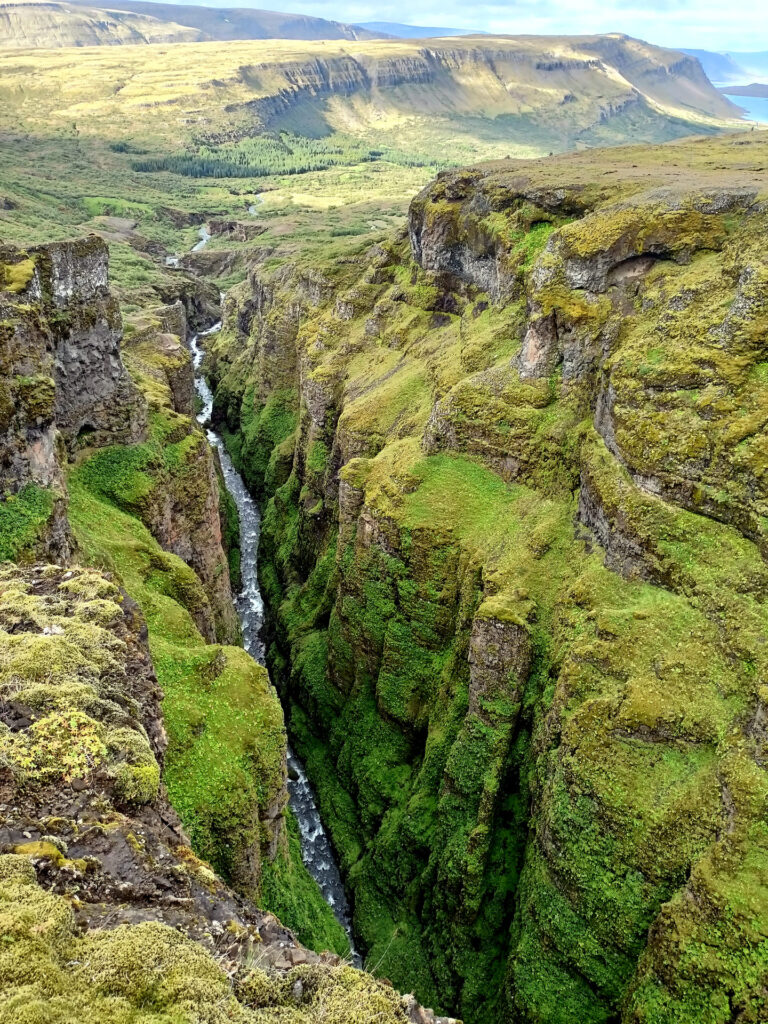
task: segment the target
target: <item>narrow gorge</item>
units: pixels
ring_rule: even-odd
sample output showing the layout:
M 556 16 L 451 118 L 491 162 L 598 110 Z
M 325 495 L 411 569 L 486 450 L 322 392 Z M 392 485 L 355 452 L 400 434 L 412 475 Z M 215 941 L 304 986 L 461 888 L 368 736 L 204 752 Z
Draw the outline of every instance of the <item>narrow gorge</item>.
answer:
M 121 339 L 120 311 L 108 285 L 107 246 L 95 235 L 80 242 L 1 251 L 2 469 L 0 615 L 0 1019 L 15 1022 L 54 1019 L 134 1024 L 139 1019 L 255 1023 L 264 1020 L 339 1022 L 355 1019 L 435 1024 L 437 1019 L 410 997 L 350 966 L 347 936 L 302 862 L 298 828 L 288 812 L 287 750 L 282 710 L 266 671 L 244 651 L 230 583 L 247 582 L 240 604 L 246 628 L 259 618 L 253 556 L 240 567 L 237 507 L 223 485 L 222 465 L 194 420 L 194 366 L 187 347 L 188 321 L 183 302 L 153 309 L 142 328 Z M 277 910 L 320 954 L 301 944 L 270 910 Z
M 206 429 L 206 435 L 210 444 L 217 450 L 221 465 L 224 486 L 236 505 L 239 520 L 240 586 L 236 599 L 242 629 L 244 649 L 260 664 L 264 662 L 265 651 L 261 635 L 264 619 L 264 608 L 258 580 L 258 548 L 260 532 L 260 514 L 240 475 L 234 467 L 221 437 L 212 430 Z M 311 787 L 301 764 L 289 748 L 287 754 L 289 802 L 299 828 L 302 859 L 325 899 L 349 938 L 351 959 L 356 966 L 363 966 L 354 948 L 349 907 L 332 848 L 322 824 Z M 196 420 L 204 427 L 209 422 L 213 407 L 213 395 L 206 380 L 199 372 L 204 356 L 204 339 L 221 332 L 221 321 L 190 339 L 196 390 L 202 406 Z
M 759 136 L 567 157 L 445 173 L 410 205 L 408 234 L 334 265 L 297 261 L 266 270 L 255 261 L 247 282 L 231 291 L 205 365 L 214 390 L 213 418 L 262 513 L 259 572 L 266 606 L 266 660 L 351 894 L 355 934 L 368 964 L 422 1001 L 471 1022 L 758 1021 L 764 1007 L 765 889 L 757 867 L 765 850 L 763 728 L 766 568 L 766 307 L 764 142 Z
M 768 298 L 768 141 L 754 133 L 520 161 L 505 160 L 442 173 L 411 201 L 406 225 L 374 245 L 352 240 L 345 249 L 249 244 L 240 281 L 210 280 L 229 258 L 167 266 L 175 289 L 124 320 L 108 279 L 107 245 L 101 238 L 0 251 L 0 543 L 0 919 L 0 1024 L 52 1020 L 126 1024 L 316 1024 L 759 1024 L 768 1014 Z

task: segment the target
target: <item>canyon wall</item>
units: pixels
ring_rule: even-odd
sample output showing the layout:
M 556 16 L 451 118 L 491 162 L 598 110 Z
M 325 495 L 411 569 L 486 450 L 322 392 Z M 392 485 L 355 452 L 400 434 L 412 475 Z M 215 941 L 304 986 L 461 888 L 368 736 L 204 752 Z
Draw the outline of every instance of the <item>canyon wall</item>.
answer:
M 198 624 L 208 639 L 236 639 L 238 632 L 221 532 L 220 495 L 215 462 L 203 435 L 190 418 L 194 398 L 191 363 L 186 346 L 186 320 L 181 303 L 156 315 L 154 325 L 135 338 L 129 356 L 138 379 L 150 383 L 149 401 L 126 370 L 121 352 L 122 322 L 118 303 L 108 288 L 108 249 L 100 238 L 92 236 L 76 242 L 51 244 L 24 251 L 8 247 L 2 251 L 2 386 L 3 418 L 2 485 L 8 498 L 3 507 L 5 556 L 10 558 L 48 556 L 63 562 L 72 556 L 72 539 L 66 519 L 66 466 L 93 449 L 105 449 L 97 465 L 103 469 L 101 487 L 114 490 L 108 468 L 125 459 L 118 449 L 132 448 L 131 469 L 141 473 L 132 492 L 119 498 L 126 509 L 141 518 L 164 548 L 179 555 L 199 574 L 204 590 L 197 614 Z M 170 440 L 178 442 L 187 438 L 181 466 L 167 466 L 162 448 Z M 160 433 L 157 413 L 167 400 L 171 408 Z
M 72 542 L 65 515 L 66 503 L 63 468 L 68 456 L 85 436 L 92 445 L 141 441 L 146 430 L 146 409 L 142 398 L 129 378 L 120 359 L 121 324 L 119 310 L 107 287 L 107 248 L 96 236 L 77 243 L 52 245 L 23 252 L 8 246 L 0 250 L 0 358 L 2 374 L 0 401 L 2 405 L 0 482 L 7 499 L 3 507 L 5 557 L 17 557 L 25 547 L 32 553 L 67 560 Z
M 336 954 L 319 955 L 301 946 L 276 918 L 242 899 L 196 856 L 160 781 L 167 746 L 159 689 L 147 643 L 147 627 L 138 607 L 111 576 L 93 570 L 38 564 L 21 569 L 7 564 L 0 572 L 0 691 L 0 900 L 3 905 L 0 998 L 4 1018 L 19 1020 L 42 1011 L 88 1021 L 129 1021 L 150 1012 L 156 1021 L 198 1020 L 302 1024 L 319 1018 L 340 1024 L 351 1016 L 397 1024 L 435 1024 L 435 1017 L 379 981 L 344 964 Z M 265 669 L 250 662 L 261 689 L 270 692 Z
M 441 175 L 411 206 L 408 233 L 332 267 L 300 265 L 252 273 L 227 299 L 225 328 L 210 357 L 217 417 L 251 488 L 265 501 L 259 572 L 269 609 L 269 666 L 287 709 L 289 733 L 308 770 L 352 894 L 356 935 L 381 972 L 425 1001 L 472 1021 L 601 1022 L 758 1020 L 767 1008 L 763 957 L 768 842 L 762 809 L 768 786 L 764 768 L 768 378 L 765 141 L 743 137 L 722 142 L 594 153 L 529 164 L 505 163 Z
M 240 647 L 214 642 L 238 634 L 221 534 L 238 533 L 219 488 L 220 467 L 193 416 L 193 383 L 183 302 L 149 311 L 121 351 L 121 315 L 108 287 L 106 246 L 94 238 L 22 252 L 2 250 L 3 468 L 6 492 L 0 510 L 4 557 L 0 578 L 0 1017 L 13 1021 L 51 1015 L 88 1021 L 179 1020 L 306 1023 L 311 1020 L 439 1024 L 433 1013 L 330 952 L 314 952 L 263 906 L 284 905 L 317 949 L 348 948 L 345 934 L 302 864 L 298 846 L 286 825 L 286 740 L 282 709 L 267 672 Z

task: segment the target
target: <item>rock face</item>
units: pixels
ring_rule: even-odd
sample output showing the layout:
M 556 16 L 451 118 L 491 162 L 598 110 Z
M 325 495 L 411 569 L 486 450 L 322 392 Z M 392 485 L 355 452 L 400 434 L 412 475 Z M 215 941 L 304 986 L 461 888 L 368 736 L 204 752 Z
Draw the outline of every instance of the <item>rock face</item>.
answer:
M 191 443 L 187 452 L 187 473 L 180 479 L 158 473 L 156 486 L 144 509 L 143 519 L 163 547 L 177 555 L 193 568 L 205 586 L 210 602 L 210 608 L 200 607 L 196 622 L 206 639 L 233 643 L 239 636 L 239 622 L 233 605 L 229 571 L 223 544 L 221 514 L 221 488 L 215 458 L 204 436 L 190 434 Z
M 457 112 L 487 116 L 488 109 L 511 120 L 520 117 L 521 100 L 546 133 L 557 123 L 562 138 L 574 134 L 582 139 L 611 130 L 611 125 L 629 118 L 641 131 L 674 101 L 712 117 L 733 117 L 734 107 L 713 89 L 697 60 L 616 34 L 565 38 L 510 37 L 424 43 L 399 41 L 397 56 L 381 46 L 346 48 L 344 53 L 286 54 L 283 60 L 259 61 L 247 69 L 245 79 L 259 84 L 261 94 L 249 104 L 265 124 L 309 99 L 322 102 L 332 97 L 356 96 L 358 114 L 374 120 L 376 106 L 395 98 L 399 89 L 408 88 L 411 115 L 442 116 Z M 479 110 L 464 90 L 468 81 L 485 97 Z
M 184 305 L 179 301 L 147 312 L 124 344 L 124 362 L 139 385 L 156 419 L 144 445 L 134 448 L 135 457 L 143 467 L 143 481 L 137 489 L 120 490 L 120 481 L 109 479 L 115 470 L 106 460 L 103 485 L 113 498 L 145 524 L 164 549 L 178 555 L 198 574 L 209 598 L 195 605 L 196 624 L 208 641 L 235 642 L 239 636 L 239 624 L 233 604 L 230 576 L 222 528 L 222 514 L 225 502 L 216 457 L 194 419 L 195 401 L 194 372 L 187 342 L 187 322 Z M 165 456 L 172 446 L 178 447 L 180 459 L 169 464 Z
M 54 244 L 23 252 L 5 246 L 0 254 L 0 300 L 2 320 L 2 460 L 0 480 L 7 497 L 6 513 L 17 525 L 17 545 L 9 535 L 6 556 L 16 557 L 22 547 L 66 561 L 71 544 L 66 519 L 62 464 L 67 452 L 73 452 L 83 437 L 92 445 L 141 441 L 146 428 L 146 405 L 123 367 L 120 354 L 121 324 L 119 310 L 107 287 L 107 246 L 93 236 L 80 242 Z
M 157 920 L 237 959 L 241 944 L 249 941 L 248 927 L 265 923 L 257 918 L 243 919 L 244 907 L 193 854 L 160 780 L 167 741 L 161 711 L 161 694 L 148 651 L 146 627 L 137 606 L 110 579 L 90 570 L 65 570 L 52 565 L 36 565 L 25 570 L 5 569 L 0 585 L 2 609 L 3 692 L 2 717 L 3 768 L 0 795 L 3 810 L 0 840 L 1 852 L 32 856 L 41 882 L 54 891 L 77 896 L 75 918 L 86 928 Z M 51 671 L 63 651 L 71 651 L 72 668 Z M 229 920 L 243 924 L 240 942 L 224 932 Z
M 146 429 L 146 413 L 143 399 L 123 367 L 120 351 L 122 328 L 119 306 L 108 287 L 108 251 L 105 244 L 94 236 L 78 242 L 52 244 L 32 251 L 31 258 L 37 267 L 29 286 L 30 296 L 53 308 L 47 320 L 53 331 L 54 350 L 55 414 L 57 425 L 71 450 L 85 434 L 89 444 L 132 443 L 142 440 Z
M 179 273 L 168 284 L 164 284 L 157 289 L 162 301 L 170 306 L 179 303 L 183 306 L 188 329 L 193 332 L 203 330 L 220 318 L 221 311 L 219 289 L 210 281 L 205 281 L 199 278 L 194 278 L 187 274 Z
M 67 570 L 48 564 L 0 571 L 0 898 L 3 906 L 0 998 L 12 1017 L 31 1001 L 66 1013 L 73 1019 L 114 1020 L 116 1013 L 132 1016 L 146 1005 L 148 986 L 153 987 L 153 1014 L 158 1021 L 177 1020 L 181 1008 L 203 1019 L 254 1022 L 273 1019 L 298 1024 L 318 1017 L 341 1024 L 352 1010 L 363 1019 L 403 1024 L 435 1021 L 433 1016 L 373 978 L 340 964 L 338 956 L 308 951 L 274 918 L 240 898 L 194 855 L 160 781 L 166 741 L 157 682 L 147 646 L 147 630 L 138 608 L 110 578 L 92 570 Z
M 227 558 L 222 546 L 221 500 L 215 460 L 204 437 L 192 419 L 194 404 L 193 369 L 186 344 L 187 316 L 182 300 L 154 312 L 146 328 L 133 335 L 125 355 L 132 372 L 143 384 L 153 412 L 170 407 L 177 417 L 167 427 L 176 440 L 189 437 L 182 467 L 165 467 L 159 448 L 169 439 L 148 436 L 147 399 L 126 369 L 121 351 L 122 329 L 119 307 L 108 286 L 108 249 L 100 237 L 92 236 L 79 242 L 50 244 L 24 253 L 9 249 L 3 251 L 3 378 L 5 421 L 2 462 L 2 484 L 9 497 L 3 510 L 8 523 L 4 557 L 49 557 L 66 562 L 73 546 L 66 518 L 64 464 L 81 450 L 117 445 L 134 447 L 137 459 L 144 462 L 154 485 L 132 495 L 130 511 L 142 519 L 165 548 L 181 556 L 199 575 L 209 594 L 197 610 L 198 624 L 207 639 L 235 640 L 240 632 L 232 600 Z M 111 486 L 107 472 L 103 486 Z
M 220 236 L 243 242 L 250 241 L 264 233 L 266 229 L 263 225 L 249 221 L 221 218 L 211 218 L 207 224 L 212 237 Z
M 766 342 L 766 142 L 754 135 L 489 166 L 443 175 L 412 203 L 408 234 L 326 274 L 300 266 L 252 276 L 229 300 L 213 361 L 217 414 L 236 433 L 233 454 L 265 503 L 260 558 L 262 584 L 270 612 L 269 662 L 286 702 L 291 740 L 302 756 L 351 888 L 357 939 L 395 984 L 472 1022 L 510 1019 L 531 1024 L 758 1020 L 768 1014 L 767 979 L 760 953 L 768 907 L 764 737 L 768 571 L 765 564 L 768 485 Z

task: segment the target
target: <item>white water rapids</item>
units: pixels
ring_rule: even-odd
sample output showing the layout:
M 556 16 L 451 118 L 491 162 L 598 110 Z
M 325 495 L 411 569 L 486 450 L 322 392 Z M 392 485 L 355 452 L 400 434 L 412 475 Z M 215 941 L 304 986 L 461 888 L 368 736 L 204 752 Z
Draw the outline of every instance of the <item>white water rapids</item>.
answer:
M 261 632 L 264 616 L 264 606 L 258 582 L 258 547 L 260 528 L 260 512 L 226 451 L 223 440 L 210 426 L 213 403 L 212 391 L 200 371 L 205 352 L 200 343 L 206 337 L 221 330 L 221 322 L 191 338 L 190 345 L 195 373 L 195 387 L 203 406 L 196 419 L 205 428 L 208 440 L 218 451 L 226 486 L 238 509 L 240 520 L 240 535 L 242 588 L 235 601 L 241 622 L 244 648 L 261 664 L 265 662 L 265 650 Z M 296 818 L 300 832 L 302 858 L 310 874 L 318 884 L 324 897 L 348 935 L 354 964 L 361 967 L 361 960 L 354 948 L 349 905 L 331 845 L 321 821 L 312 790 L 301 763 L 289 748 L 288 753 L 289 780 L 288 785 L 290 806 Z

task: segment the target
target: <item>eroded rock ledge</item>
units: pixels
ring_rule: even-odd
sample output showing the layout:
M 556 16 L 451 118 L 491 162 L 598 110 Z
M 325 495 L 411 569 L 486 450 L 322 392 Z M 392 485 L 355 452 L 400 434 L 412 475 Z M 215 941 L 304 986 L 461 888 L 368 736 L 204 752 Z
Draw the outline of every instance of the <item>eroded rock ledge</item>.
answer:
M 0 903 L 4 943 L 0 952 L 0 996 L 9 1021 L 32 1001 L 84 1020 L 126 1020 L 151 1000 L 158 1020 L 173 1019 L 180 1008 L 205 1021 L 312 1021 L 348 1021 L 435 1022 L 434 1016 L 370 976 L 344 965 L 337 956 L 308 951 L 274 918 L 241 899 L 195 856 L 160 781 L 166 743 L 159 690 L 147 647 L 146 628 L 137 607 L 109 577 L 95 571 L 46 565 L 0 570 Z
M 218 420 L 228 429 L 233 454 L 265 508 L 259 564 L 270 613 L 269 666 L 285 698 L 292 740 L 304 759 L 353 893 L 356 934 L 388 977 L 473 1022 L 508 1018 L 528 1024 L 750 1021 L 766 1016 L 768 983 L 762 953 L 768 916 L 766 799 L 768 433 L 766 218 L 768 143 L 756 132 L 744 137 L 589 153 L 530 163 L 509 162 L 442 175 L 412 203 L 408 234 L 369 248 L 324 273 L 318 265 L 259 270 L 227 298 L 225 327 L 210 357 Z

